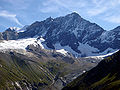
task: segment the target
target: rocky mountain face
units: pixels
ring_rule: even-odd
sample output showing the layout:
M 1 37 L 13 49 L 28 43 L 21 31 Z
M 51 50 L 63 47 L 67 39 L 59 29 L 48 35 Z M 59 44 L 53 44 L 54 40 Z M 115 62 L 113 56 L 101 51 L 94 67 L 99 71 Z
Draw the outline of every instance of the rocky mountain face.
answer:
M 109 57 L 108 57 L 100 62 L 98 65 L 89 71 L 83 74 L 70 83 L 65 87 L 64 86 L 63 90 L 119 90 L 120 88 L 120 67 L 119 69 L 120 63 L 120 51 L 118 51 L 118 52 Z
M 120 45 L 119 42 L 120 33 L 119 35 L 120 27 L 118 27 L 112 30 L 108 31 L 105 30 L 98 25 L 94 23 L 92 23 L 82 18 L 79 14 L 75 13 L 72 13 L 65 16 L 59 17 L 54 19 L 50 17 L 43 21 L 39 22 L 37 21 L 29 26 L 27 26 L 23 32 L 20 32 L 16 33 L 16 30 L 7 30 L 4 32 L 0 34 L 0 39 L 10 40 L 13 39 L 34 38 L 32 37 L 43 37 L 45 41 L 43 43 L 47 48 L 55 50 L 59 49 L 63 49 L 71 53 L 76 57 L 94 56 L 99 55 L 107 54 L 108 53 L 113 52 L 118 49 Z
M 114 49 L 119 49 L 120 45 L 119 46 L 120 38 L 120 28 L 118 25 L 118 27 L 112 30 L 108 31 L 102 33 L 100 37 L 95 40 L 94 40 L 91 42 L 89 42 L 89 45 L 92 45 L 96 48 L 101 49 L 101 51 L 103 51 L 109 48 Z M 108 52 L 110 52 L 109 49 Z
M 4 31 L 5 32 L 0 33 L 0 40 L 15 40 L 19 39 L 19 34 L 20 32 L 24 32 L 28 26 L 27 24 L 26 26 L 25 26 L 22 28 L 21 29 L 16 27 L 11 27 Z
M 15 30 L 11 30 L 9 27 L 5 32 L 1 33 L 0 34 L 0 39 L 3 40 L 14 40 L 18 39 L 18 34 Z
M 54 44 L 59 44 L 60 46 L 58 47 L 64 48 L 66 46 L 71 49 L 71 53 L 76 52 L 74 53 L 80 55 L 78 54 L 82 54 L 80 53 L 85 54 L 79 49 L 80 43 L 85 44 L 87 44 L 88 41 L 90 41 L 94 40 L 101 35 L 104 31 L 103 29 L 96 24 L 94 23 L 90 23 L 89 21 L 85 20 L 78 15 L 80 14 L 74 13 L 67 15 L 64 17 L 59 17 L 54 19 L 50 17 L 45 20 L 40 22 L 36 22 L 29 26 L 26 31 L 19 34 L 20 36 L 19 38 L 31 37 L 38 36 L 42 36 L 45 40 L 45 42 L 44 42 L 47 47 L 53 49 L 61 49 L 57 47 L 59 46 Z

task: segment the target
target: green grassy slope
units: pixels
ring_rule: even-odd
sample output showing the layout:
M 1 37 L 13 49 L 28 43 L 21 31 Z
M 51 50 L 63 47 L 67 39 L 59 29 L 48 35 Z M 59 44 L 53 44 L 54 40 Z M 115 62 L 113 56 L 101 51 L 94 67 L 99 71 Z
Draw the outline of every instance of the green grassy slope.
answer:
M 120 51 L 118 51 L 118 52 L 109 57 L 108 57 L 100 62 L 96 67 L 85 73 L 80 76 L 76 79 L 74 80 L 65 87 L 64 86 L 63 90 L 120 90 Z
M 95 66 L 96 65 L 95 63 L 91 63 L 80 59 L 75 59 L 74 57 L 70 56 L 70 57 L 54 52 L 56 51 L 43 50 L 39 48 L 41 47 L 35 47 L 32 45 L 31 45 L 27 47 L 27 50 L 29 51 L 19 51 L 15 50 L 13 51 L 9 50 L 5 52 L 0 52 L 0 90 L 18 90 L 20 89 L 27 90 L 27 88 L 34 90 L 39 90 L 43 89 L 48 90 L 56 90 L 61 89 L 64 85 L 72 80 L 72 78 L 77 76 L 83 72 L 83 70 L 87 70 Z M 61 84 L 60 88 L 59 85 L 59 84 Z M 23 54 L 20 54 L 21 53 Z
M 14 89 L 12 88 L 16 87 L 18 88 L 16 84 L 15 83 L 15 82 L 19 82 L 19 85 L 20 83 L 22 87 L 23 85 L 23 89 L 25 85 L 28 85 L 28 87 L 35 88 L 41 86 L 39 87 L 47 85 L 51 83 L 54 76 L 47 68 L 43 67 L 43 65 L 40 61 L 39 63 L 31 60 L 28 58 L 24 59 L 19 57 L 19 54 L 16 55 L 12 54 L 2 54 L 1 52 L 0 57 L 0 88 L 3 89 L 9 88 Z

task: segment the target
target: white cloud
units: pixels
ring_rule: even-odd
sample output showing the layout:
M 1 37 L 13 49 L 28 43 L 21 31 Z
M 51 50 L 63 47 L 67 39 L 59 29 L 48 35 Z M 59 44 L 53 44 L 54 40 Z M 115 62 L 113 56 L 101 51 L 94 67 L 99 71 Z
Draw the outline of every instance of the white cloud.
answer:
M 107 10 L 107 7 L 104 7 L 100 9 L 98 8 L 89 10 L 87 13 L 91 16 L 95 16 L 103 13 Z
M 82 17 L 87 19 L 89 20 L 93 20 L 93 22 L 99 23 L 101 19 L 103 21 L 103 20 L 114 23 L 119 23 L 120 21 L 119 17 L 120 13 L 119 11 L 118 13 L 120 6 L 120 0 L 108 0 L 110 1 L 102 0 L 4 0 L 5 2 L 6 3 L 10 3 L 8 4 L 12 6 L 9 6 L 5 5 L 7 9 L 7 11 L 12 10 L 14 11 L 11 11 L 17 13 L 15 14 L 13 14 L 6 12 L 0 12 L 0 16 L 7 18 L 15 22 L 19 25 L 21 26 L 22 25 L 17 18 L 16 15 L 20 15 L 18 16 L 24 15 L 24 17 L 30 15 L 30 17 L 24 18 L 24 20 L 29 18 L 28 23 L 30 19 L 31 21 L 31 17 L 37 18 L 33 16 L 35 15 L 36 16 L 40 14 L 38 13 L 43 14 L 44 12 L 45 16 L 51 16 L 55 17 L 63 15 L 65 15 L 74 11 L 78 12 Z M 35 10 L 34 13 L 37 13 L 33 15 L 33 10 Z M 22 11 L 21 9 L 25 9 L 23 8 L 28 8 Z M 107 17 L 106 14 L 109 14 Z M 116 13 L 117 15 L 113 14 Z M 4 9 L 4 7 L 1 8 Z M 19 9 L 19 13 L 18 11 Z M 23 18 L 22 16 L 21 18 Z
M 120 24 L 120 15 L 113 15 L 111 16 L 106 16 L 104 19 L 105 21 L 113 23 Z
M 8 28 L 6 25 L 0 24 L 2 27 Z
M 106 2 L 106 0 L 93 0 L 89 1 L 83 0 L 68 0 L 70 1 L 64 0 L 46 0 L 41 4 L 43 5 L 42 8 L 40 7 L 41 12 L 47 13 L 52 12 L 64 12 L 64 10 L 71 12 L 72 11 L 76 11 L 80 13 L 83 13 L 85 16 L 85 14 L 91 17 L 94 16 L 96 16 L 101 14 L 105 14 L 108 10 L 113 9 L 117 6 L 120 5 L 120 0 L 109 0 L 109 2 Z M 65 9 L 60 9 L 63 8 Z
M 84 16 L 85 15 L 87 17 L 93 17 L 98 18 L 102 20 L 104 20 L 108 22 L 114 23 L 118 23 L 116 24 L 120 23 L 120 12 L 118 12 L 120 4 L 120 0 L 108 0 L 110 1 L 102 0 L 93 0 L 89 1 L 83 0 L 68 0 L 70 1 L 64 0 L 46 0 L 42 3 L 43 7 L 41 10 L 41 12 L 46 13 L 54 12 L 52 13 L 58 12 L 56 13 L 61 12 L 63 14 L 65 12 L 67 13 L 72 11 L 76 11 Z M 119 14 L 117 15 L 113 14 L 115 13 Z M 106 14 L 109 14 L 107 17 Z M 69 12 L 66 12 L 67 11 Z
M 29 3 L 31 0 L 3 0 L 3 1 L 12 5 L 9 6 L 13 8 L 11 9 L 26 9 L 28 7 Z
M 77 1 L 79 0 L 73 0 L 75 1 L 71 0 L 67 1 L 68 0 L 46 0 L 42 3 L 43 7 L 42 8 L 40 7 L 42 9 L 39 9 L 43 12 L 47 12 L 45 13 L 52 12 L 65 12 L 62 10 L 72 11 L 76 11 L 81 8 L 86 6 L 86 1 L 81 0 Z
M 55 12 L 59 11 L 58 7 L 54 6 L 50 6 L 52 7 L 46 7 L 39 10 L 43 13 L 48 13 Z
M 102 14 L 109 13 L 114 12 L 112 10 L 115 10 L 118 5 L 119 7 L 120 3 L 120 0 L 109 0 L 109 2 L 106 2 L 106 0 L 92 0 L 92 6 L 88 9 L 87 13 L 91 16 L 96 16 Z M 108 11 L 110 10 L 112 11 L 110 12 Z
M 23 26 L 16 17 L 16 14 L 12 14 L 4 10 L 5 11 L 0 11 L 0 16 L 8 19 L 16 23 L 21 26 Z

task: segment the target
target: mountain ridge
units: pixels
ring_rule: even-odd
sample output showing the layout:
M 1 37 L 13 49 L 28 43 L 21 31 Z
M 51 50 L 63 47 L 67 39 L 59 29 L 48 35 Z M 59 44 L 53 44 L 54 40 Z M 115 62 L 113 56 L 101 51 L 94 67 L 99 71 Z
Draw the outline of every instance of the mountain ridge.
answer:
M 95 23 L 92 23 L 84 19 L 77 13 L 73 12 L 74 13 L 68 14 L 68 15 L 55 18 L 52 18 L 50 17 L 45 20 L 38 22 L 40 21 L 37 21 L 30 25 L 22 32 L 17 33 L 16 31 L 9 31 L 5 33 L 4 32 L 0 34 L 1 39 L 9 40 L 20 39 L 38 37 L 42 37 L 45 39 L 44 44 L 45 45 L 49 48 L 54 50 L 60 49 L 64 49 L 70 53 L 71 53 L 76 57 L 95 56 L 101 54 L 105 54 L 116 51 L 119 47 L 120 46 L 118 43 L 120 39 L 119 38 L 120 34 L 118 34 L 119 30 L 120 30 L 119 26 L 116 28 L 112 30 L 108 31 L 105 30 L 101 27 Z M 85 53 L 81 46 L 84 46 L 86 48 Z M 90 49 L 90 51 L 87 51 L 87 49 Z M 88 46 L 90 48 L 87 48 Z M 59 43 L 59 48 L 58 46 Z M 4 36 L 6 37 L 3 37 Z M 114 43 L 111 43 L 112 42 Z

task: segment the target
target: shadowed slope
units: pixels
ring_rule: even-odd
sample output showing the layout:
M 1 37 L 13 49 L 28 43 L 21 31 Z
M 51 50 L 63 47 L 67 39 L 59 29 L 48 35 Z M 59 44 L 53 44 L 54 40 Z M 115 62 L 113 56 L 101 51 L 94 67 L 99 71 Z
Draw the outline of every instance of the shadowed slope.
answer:
M 65 87 L 64 86 L 63 90 L 116 90 L 120 89 L 120 51 L 118 51 L 118 52 L 109 57 L 108 57 L 100 62 L 96 67 L 87 72 L 80 76 L 76 79 L 70 83 Z

